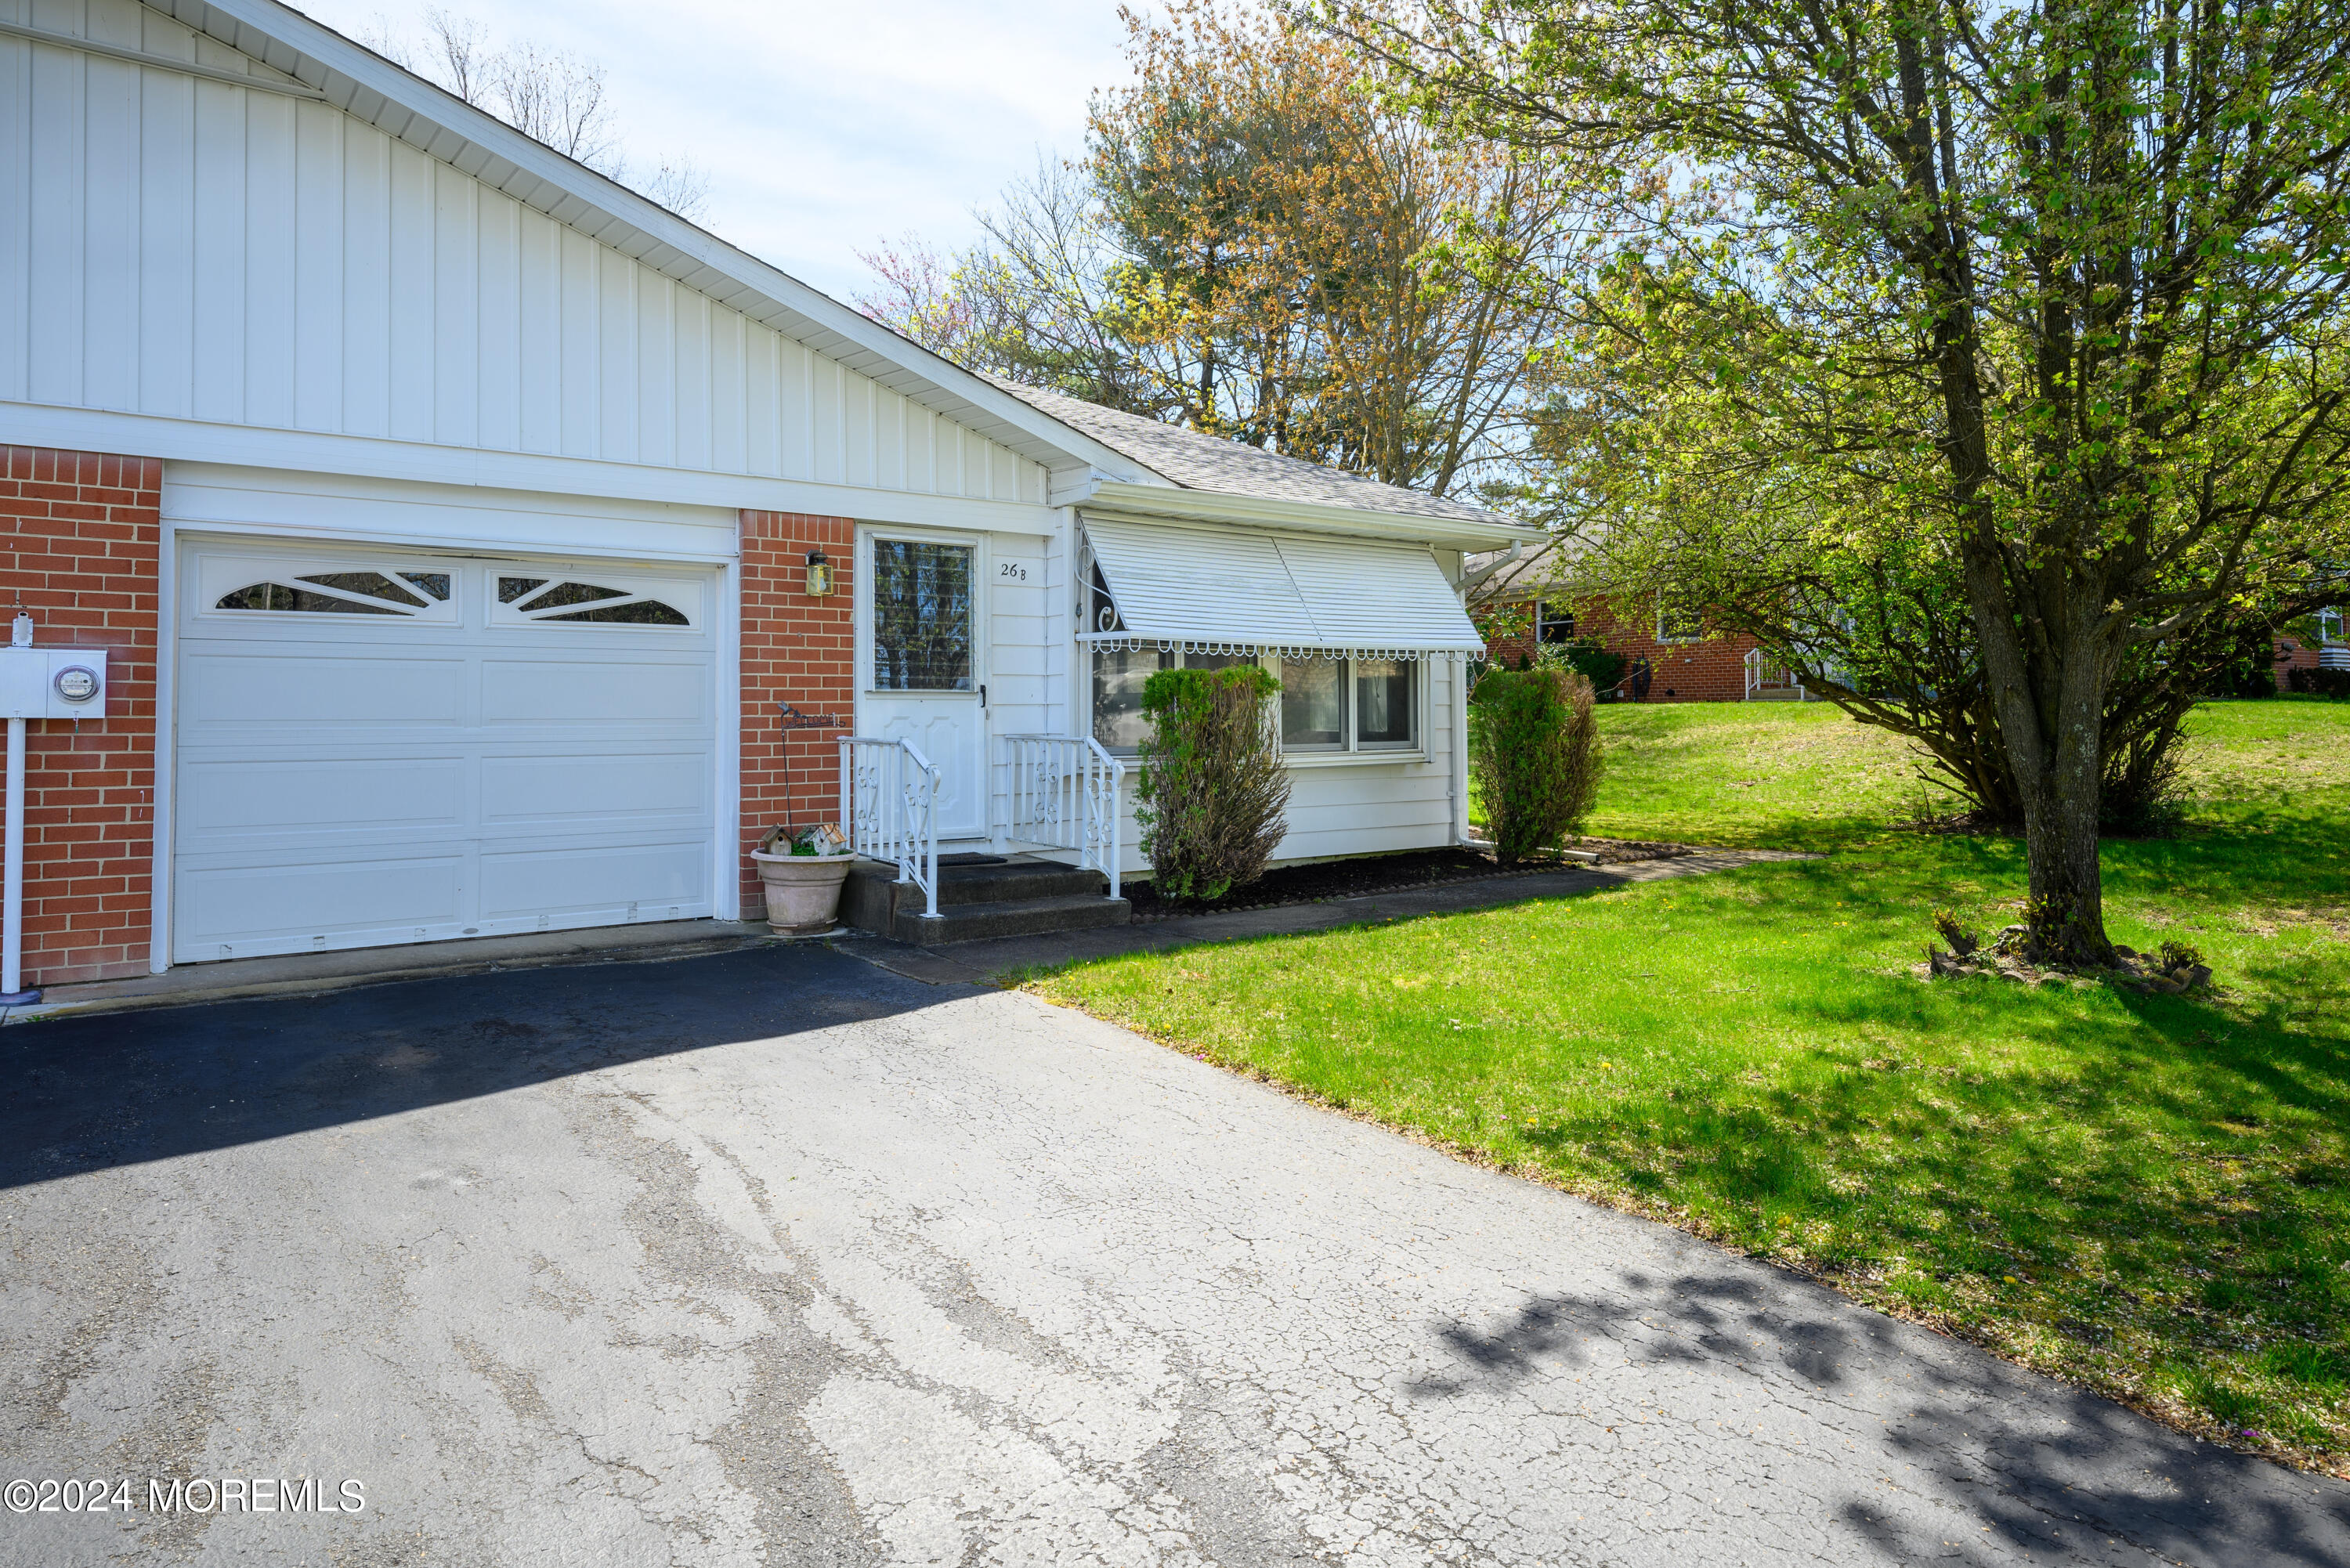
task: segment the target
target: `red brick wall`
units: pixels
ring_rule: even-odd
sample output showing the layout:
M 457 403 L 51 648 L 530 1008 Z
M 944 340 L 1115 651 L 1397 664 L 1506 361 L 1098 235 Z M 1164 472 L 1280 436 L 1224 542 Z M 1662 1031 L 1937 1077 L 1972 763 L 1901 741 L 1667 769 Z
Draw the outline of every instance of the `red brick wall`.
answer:
M 1648 701 L 1740 701 L 1745 697 L 1744 656 L 1756 646 L 1753 638 L 1742 634 L 1714 634 L 1695 642 L 1659 642 L 1653 607 L 1646 599 L 1620 604 L 1603 598 L 1572 600 L 1576 639 L 1592 640 L 1631 661 L 1645 658 L 1651 661 L 1655 675 L 1647 697 Z M 1532 633 L 1526 639 L 1497 640 L 1492 647 L 1493 656 L 1513 663 L 1528 651 Z
M 0 622 L 13 617 L 17 597 L 35 618 L 36 645 L 103 649 L 109 652 L 107 714 L 101 721 L 34 721 L 28 727 L 24 968 L 28 984 L 48 985 L 146 973 L 151 933 L 161 462 L 151 459 L 10 446 L 0 449 Z
M 2320 665 L 2320 649 L 2316 643 L 2295 637 L 2282 637 L 2275 639 L 2276 665 L 2274 673 L 2277 691 L 2289 691 L 2289 671 L 2297 669 L 2314 669 Z
M 854 526 L 851 519 L 746 510 L 741 514 L 743 581 L 741 797 L 743 918 L 762 919 L 764 901 L 748 854 L 770 826 L 806 826 L 839 816 L 837 739 L 854 720 L 852 566 Z M 828 597 L 810 597 L 804 592 L 807 552 L 822 548 L 834 568 L 835 592 Z M 837 714 L 844 728 L 785 732 L 778 727 L 777 703 L 787 702 L 806 714 Z

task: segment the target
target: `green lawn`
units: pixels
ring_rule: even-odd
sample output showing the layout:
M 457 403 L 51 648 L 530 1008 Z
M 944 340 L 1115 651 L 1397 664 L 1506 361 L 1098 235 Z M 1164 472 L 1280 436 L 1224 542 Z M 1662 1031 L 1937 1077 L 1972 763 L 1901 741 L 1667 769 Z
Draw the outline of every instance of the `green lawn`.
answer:
M 1461 915 L 1079 964 L 1031 981 L 1038 992 L 1514 1169 L 1821 1274 L 1859 1299 L 1934 1323 L 2214 1438 L 2350 1475 L 2350 704 L 2280 701 L 2206 705 L 2193 719 L 2193 826 L 2179 838 L 2106 846 L 2108 922 L 2116 940 L 2145 948 L 2174 937 L 2203 950 L 2220 988 L 2209 997 L 2139 997 L 2103 987 L 1913 979 L 1932 909 L 1949 905 L 1987 928 L 2012 919 L 2022 889 L 2021 845 L 1998 838 L 1921 836 L 1892 826 L 1915 813 L 1919 789 L 1898 745 L 1824 707 L 1690 706 L 1603 709 L 1611 765 L 1593 833 L 1824 850 L 1828 857 Z

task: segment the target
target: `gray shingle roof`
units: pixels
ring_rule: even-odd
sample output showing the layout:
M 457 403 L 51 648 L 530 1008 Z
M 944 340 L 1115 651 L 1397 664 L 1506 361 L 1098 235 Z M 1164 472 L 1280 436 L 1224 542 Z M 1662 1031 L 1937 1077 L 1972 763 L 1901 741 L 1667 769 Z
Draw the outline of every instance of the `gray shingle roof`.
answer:
M 1388 514 L 1506 525 L 1507 520 L 1493 513 L 1214 436 L 1113 410 L 983 373 L 984 379 L 1052 418 L 1133 459 L 1181 487 L 1225 494 L 1306 503 Z

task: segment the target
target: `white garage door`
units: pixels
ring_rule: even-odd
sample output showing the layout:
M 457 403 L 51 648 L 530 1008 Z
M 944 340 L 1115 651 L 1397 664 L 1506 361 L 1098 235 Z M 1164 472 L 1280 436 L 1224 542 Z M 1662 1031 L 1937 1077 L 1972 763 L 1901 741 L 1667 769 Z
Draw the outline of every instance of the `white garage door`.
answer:
M 442 558 L 387 550 L 188 544 L 181 557 L 172 949 L 178 962 L 711 915 L 712 909 L 716 747 L 715 575 L 706 572 L 535 559 Z

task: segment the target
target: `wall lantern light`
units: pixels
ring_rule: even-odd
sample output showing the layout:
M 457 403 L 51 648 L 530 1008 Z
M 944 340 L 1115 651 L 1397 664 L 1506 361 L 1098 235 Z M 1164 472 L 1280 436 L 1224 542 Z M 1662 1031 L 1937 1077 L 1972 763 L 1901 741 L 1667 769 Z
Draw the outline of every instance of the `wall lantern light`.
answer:
M 810 597 L 825 597 L 834 592 L 833 571 L 827 557 L 821 549 L 808 551 L 806 558 L 806 571 L 804 592 Z

